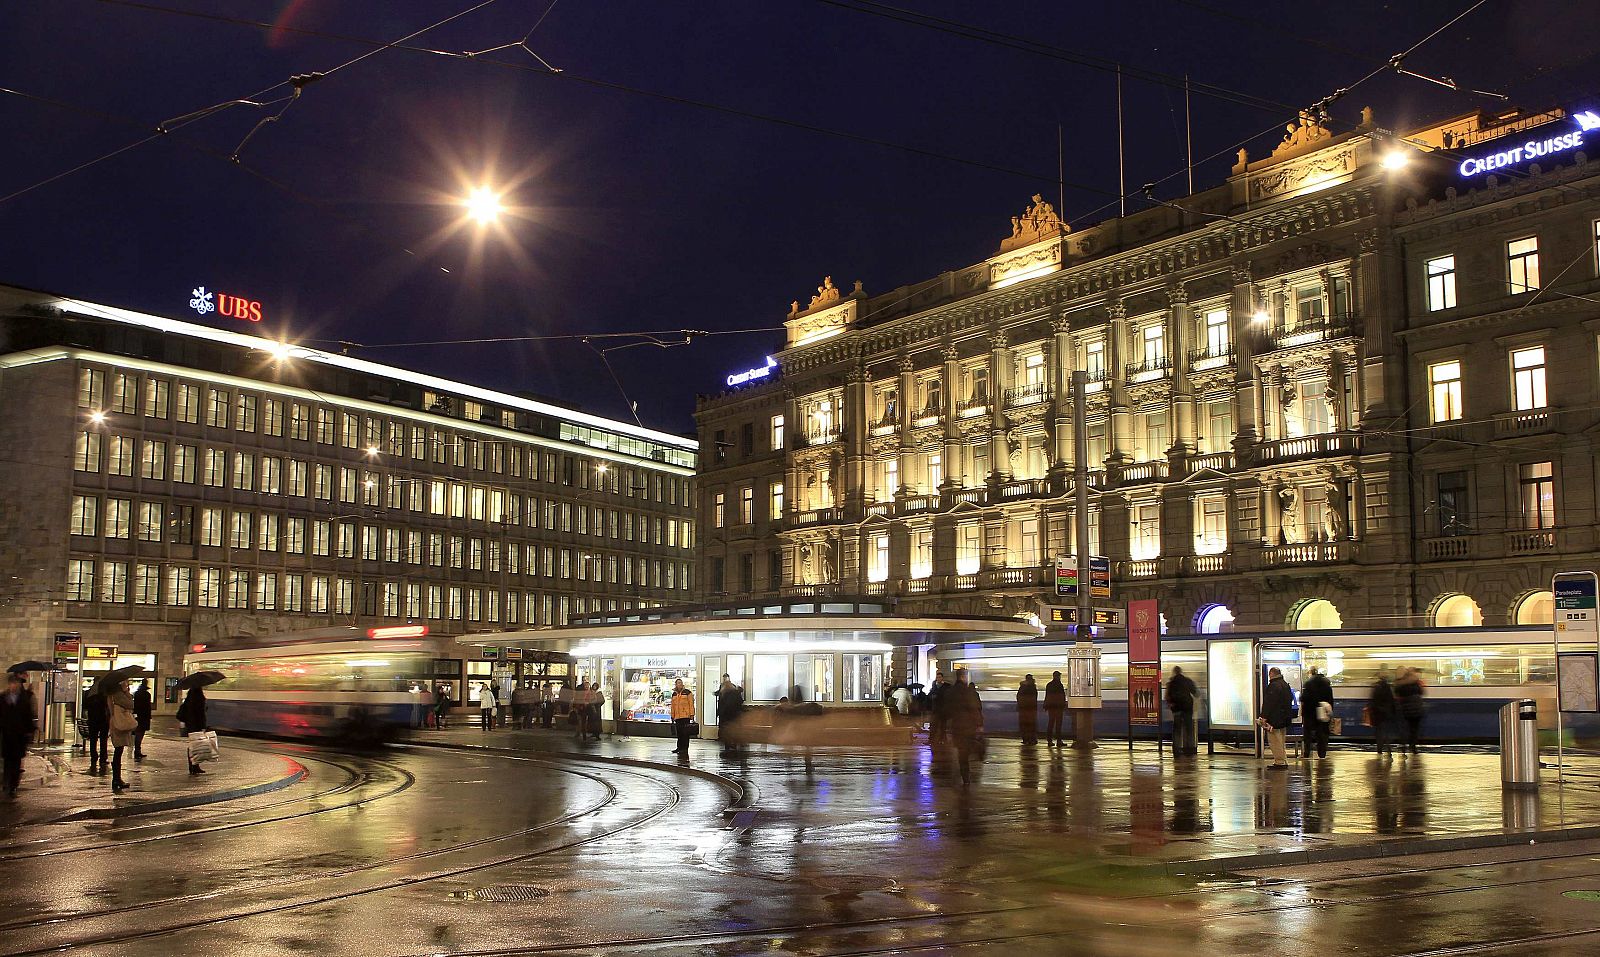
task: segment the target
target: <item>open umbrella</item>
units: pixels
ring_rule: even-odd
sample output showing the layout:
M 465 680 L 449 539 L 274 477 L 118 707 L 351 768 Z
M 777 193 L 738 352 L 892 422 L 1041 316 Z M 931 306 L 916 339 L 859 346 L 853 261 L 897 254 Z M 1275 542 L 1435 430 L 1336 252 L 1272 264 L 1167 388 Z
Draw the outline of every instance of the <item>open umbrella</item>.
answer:
M 36 660 L 27 660 L 11 665 L 7 670 L 8 673 L 21 673 L 35 671 L 48 671 L 61 670 L 51 664 Z
M 130 665 L 108 671 L 97 680 L 92 693 L 97 694 L 105 694 L 125 680 L 144 675 L 147 671 L 140 665 Z
M 186 690 L 192 687 L 205 687 L 224 680 L 226 676 L 222 672 L 211 670 L 193 672 L 179 680 L 175 686 L 176 690 Z

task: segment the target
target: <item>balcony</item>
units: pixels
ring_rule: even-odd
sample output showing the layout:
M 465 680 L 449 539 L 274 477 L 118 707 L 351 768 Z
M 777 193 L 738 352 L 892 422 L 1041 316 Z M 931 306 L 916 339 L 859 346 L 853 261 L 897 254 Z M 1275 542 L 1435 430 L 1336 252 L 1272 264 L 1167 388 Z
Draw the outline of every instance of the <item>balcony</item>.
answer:
M 1185 556 L 1182 561 L 1182 573 L 1187 575 L 1231 573 L 1232 569 L 1231 555 L 1226 552 L 1214 554 Z
M 1506 553 L 1513 556 L 1546 553 L 1556 551 L 1556 534 L 1554 529 L 1541 529 L 1537 530 L 1515 531 L 1506 533 Z
M 1169 377 L 1171 373 L 1171 359 L 1166 356 L 1148 358 L 1144 361 L 1139 363 L 1129 363 L 1125 368 L 1127 382 L 1138 383 Z
M 1346 315 L 1298 318 L 1293 323 L 1281 322 L 1272 329 L 1270 336 L 1274 347 L 1280 349 L 1333 340 L 1353 335 L 1355 331 L 1354 317 Z
M 924 427 L 938 424 L 942 415 L 937 407 L 925 409 L 915 415 L 912 420 L 912 427 Z
M 1152 460 L 1117 467 L 1115 473 L 1119 484 L 1127 484 L 1169 480 L 1170 466 L 1166 460 Z
M 981 394 L 971 398 L 957 402 L 956 409 L 958 417 L 971 417 L 987 411 L 989 404 L 987 394 Z
M 939 497 L 935 495 L 914 495 L 906 497 L 899 502 L 897 512 L 902 515 L 937 510 L 939 505 Z
M 1231 346 L 1223 346 L 1219 348 L 1215 348 L 1208 346 L 1202 346 L 1189 350 L 1189 363 L 1191 371 L 1203 371 L 1232 366 L 1235 361 L 1235 353 Z
M 1361 451 L 1362 437 L 1358 432 L 1335 432 L 1285 439 L 1281 439 L 1262 442 L 1256 448 L 1257 460 L 1260 464 L 1331 455 L 1356 454 Z
M 1015 586 L 1036 587 L 1046 584 L 1046 569 L 1038 566 L 1028 566 L 1026 567 L 1002 568 L 989 569 L 979 573 L 980 587 L 987 588 Z
M 894 503 L 890 502 L 875 502 L 865 505 L 865 517 L 887 517 L 893 515 L 895 511 Z
M 929 577 L 908 579 L 904 584 L 904 595 L 923 595 L 931 593 L 933 589 L 934 580 Z
M 1157 558 L 1134 560 L 1120 563 L 1120 577 L 1127 579 L 1144 579 L 1160 577 L 1161 560 Z
M 946 492 L 943 496 L 946 509 L 959 504 L 986 505 L 989 491 L 985 488 L 968 489 L 964 488 Z
M 1546 433 L 1554 430 L 1557 410 L 1546 408 L 1541 409 L 1520 411 L 1496 415 L 1494 419 L 1494 433 L 1496 438 L 1501 438 Z
M 1272 546 L 1263 549 L 1262 562 L 1265 567 L 1299 566 L 1338 563 L 1345 560 L 1344 549 L 1345 542 L 1328 542 L 1326 543 L 1303 543 Z
M 970 590 L 979 587 L 979 573 L 956 574 L 949 577 L 949 586 L 951 590 Z
M 1048 494 L 1048 481 L 1044 479 L 1018 479 L 1002 483 L 996 488 L 996 498 L 1001 501 L 1039 496 Z
M 1226 473 L 1232 471 L 1237 467 L 1233 451 L 1225 451 L 1190 456 L 1187 463 L 1192 474 L 1204 470 L 1213 470 Z
M 826 445 L 839 441 L 843 431 L 836 427 L 829 429 L 812 428 L 807 430 L 801 434 L 805 446 L 813 446 Z
M 1023 385 L 1007 390 L 1004 395 L 1005 407 L 1009 409 L 1021 407 L 1045 401 L 1049 396 L 1049 390 L 1046 383 L 1038 382 Z
M 870 597 L 883 597 L 889 594 L 889 583 L 886 581 L 869 581 L 864 588 L 864 595 Z
M 1442 561 L 1475 558 L 1477 551 L 1474 538 L 1462 535 L 1425 539 L 1420 542 L 1420 553 L 1423 561 Z
M 839 507 L 835 507 L 797 512 L 787 527 L 791 529 L 822 525 L 837 524 L 841 523 L 845 520 L 844 509 Z

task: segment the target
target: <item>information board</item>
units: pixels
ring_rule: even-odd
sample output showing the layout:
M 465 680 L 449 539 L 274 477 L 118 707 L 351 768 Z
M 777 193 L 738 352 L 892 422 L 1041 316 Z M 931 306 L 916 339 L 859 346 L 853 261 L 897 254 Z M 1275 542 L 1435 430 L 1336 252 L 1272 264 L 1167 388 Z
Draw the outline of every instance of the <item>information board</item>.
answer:
M 1600 650 L 1600 616 L 1597 612 L 1597 595 L 1600 591 L 1595 572 L 1561 572 L 1553 576 L 1552 589 L 1554 600 L 1553 623 L 1557 645 L 1576 644 L 1575 651 Z
M 1157 601 L 1153 599 L 1131 601 L 1128 606 L 1129 714 L 1130 726 L 1159 727 L 1161 718 L 1160 620 Z
M 1109 557 L 1101 556 L 1091 556 L 1089 573 L 1091 598 L 1098 598 L 1109 599 L 1112 595 L 1110 565 Z
M 1558 710 L 1565 712 L 1600 712 L 1600 697 L 1597 693 L 1597 654 L 1593 652 L 1563 652 L 1557 655 Z
M 1078 573 L 1075 556 L 1058 556 L 1055 560 L 1055 592 L 1057 596 L 1066 597 L 1076 596 L 1078 592 Z
M 1220 730 L 1250 730 L 1254 725 L 1255 706 L 1252 638 L 1237 639 L 1213 639 L 1207 642 L 1207 691 L 1210 727 Z

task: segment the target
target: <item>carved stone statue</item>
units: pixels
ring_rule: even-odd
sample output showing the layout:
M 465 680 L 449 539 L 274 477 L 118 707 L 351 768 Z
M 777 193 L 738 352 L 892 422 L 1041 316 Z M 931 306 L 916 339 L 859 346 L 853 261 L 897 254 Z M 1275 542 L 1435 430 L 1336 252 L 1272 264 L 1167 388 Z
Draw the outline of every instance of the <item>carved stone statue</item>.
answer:
M 825 478 L 829 498 L 828 507 L 834 507 L 842 501 L 841 486 L 841 468 L 837 460 L 833 460 L 827 468 Z
M 1292 487 L 1283 485 L 1278 491 L 1282 544 L 1295 544 L 1301 542 L 1301 534 L 1298 510 L 1298 491 Z
M 1023 450 L 1023 441 L 1013 433 L 1007 433 L 1005 439 L 1010 473 L 1014 476 L 1018 474 L 1018 467 L 1021 462 Z
M 1300 111 L 1296 122 L 1286 124 L 1286 134 L 1284 140 L 1273 152 L 1273 156 L 1291 152 L 1295 152 L 1325 139 L 1330 139 L 1332 135 L 1320 121 L 1308 111 Z
M 1039 194 L 1033 194 L 1031 203 L 1021 216 L 1011 216 L 1012 235 L 1001 243 L 1001 253 L 1044 240 L 1064 235 L 1071 230 L 1061 219 L 1059 213 Z
M 820 569 L 820 579 L 819 584 L 826 584 L 835 582 L 837 578 L 837 567 L 834 556 L 834 542 L 830 539 L 820 544 L 818 548 Z
M 1326 406 L 1331 430 L 1338 430 L 1343 427 L 1342 404 L 1342 396 L 1331 376 L 1323 397 Z
M 823 284 L 817 287 L 817 295 L 811 298 L 808 308 L 812 309 L 839 301 L 841 297 L 841 293 L 833 283 L 830 276 L 825 276 Z
M 1331 474 L 1327 477 L 1324 487 L 1323 520 L 1324 541 L 1331 542 L 1342 540 L 1348 536 L 1348 500 L 1343 484 L 1337 475 Z
M 800 565 L 799 571 L 800 585 L 816 585 L 815 555 L 813 547 L 809 544 L 801 544 L 799 553 Z

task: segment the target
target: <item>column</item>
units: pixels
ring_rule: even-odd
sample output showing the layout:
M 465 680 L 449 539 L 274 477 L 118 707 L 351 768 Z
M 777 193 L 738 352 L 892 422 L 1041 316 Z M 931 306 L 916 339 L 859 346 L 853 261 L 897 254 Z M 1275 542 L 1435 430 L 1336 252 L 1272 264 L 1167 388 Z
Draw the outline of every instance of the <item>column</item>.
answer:
M 1070 325 L 1066 315 L 1059 313 L 1051 318 L 1052 335 L 1049 367 L 1053 422 L 1052 441 L 1052 471 L 1058 480 L 1066 475 L 1073 462 L 1073 410 L 1071 398 L 1071 373 L 1075 362 L 1070 331 Z
M 997 331 L 989 336 L 988 342 L 990 347 L 988 408 L 990 432 L 990 446 L 991 482 L 1008 480 L 1011 476 L 1010 460 L 1004 412 L 1004 391 L 1011 380 L 1009 343 L 1005 333 Z
M 912 424 L 916 414 L 913 371 L 914 363 L 910 355 L 902 355 L 898 361 L 898 420 L 899 446 L 897 454 L 898 481 L 900 488 L 889 490 L 892 496 L 898 501 L 902 489 L 909 487 L 912 483 L 911 469 L 914 461 L 914 448 L 912 436 Z
M 943 363 L 944 387 L 942 391 L 943 407 L 941 411 L 943 425 L 944 449 L 942 459 L 944 478 L 943 486 L 953 489 L 960 486 L 962 470 L 959 424 L 957 418 L 957 397 L 960 385 L 959 350 L 952 344 L 946 346 L 941 352 Z
M 795 450 L 800 446 L 805 430 L 805 424 L 802 420 L 799 402 L 792 389 L 786 388 L 784 392 L 785 408 L 784 431 L 784 453 L 786 470 L 785 505 L 786 516 L 790 521 L 798 512 L 814 507 L 809 500 L 802 502 L 802 497 L 808 491 L 796 461 Z
M 1253 315 L 1261 306 L 1248 264 L 1233 268 L 1234 283 L 1229 312 L 1230 330 L 1236 353 L 1235 376 L 1235 428 L 1234 449 L 1241 458 L 1260 441 L 1258 395 L 1255 354 L 1264 332 L 1256 326 Z
M 1127 334 L 1124 302 L 1112 299 L 1107 306 L 1110 318 L 1107 335 L 1107 376 L 1110 393 L 1107 466 L 1125 465 L 1132 461 L 1128 448 L 1131 438 L 1131 414 L 1125 381 L 1125 357 Z
M 844 503 L 858 515 L 866 499 L 867 471 L 867 442 L 871 428 L 867 407 L 868 371 L 863 360 L 859 359 L 848 375 L 845 390 L 845 406 L 841 424 L 846 440 L 846 465 Z
M 1170 397 L 1173 436 L 1172 457 L 1192 456 L 1198 448 L 1193 391 L 1189 376 L 1189 355 L 1193 338 L 1194 326 L 1193 311 L 1185 288 L 1181 283 L 1168 288 L 1169 299 L 1168 340 L 1171 352 L 1172 382 Z

